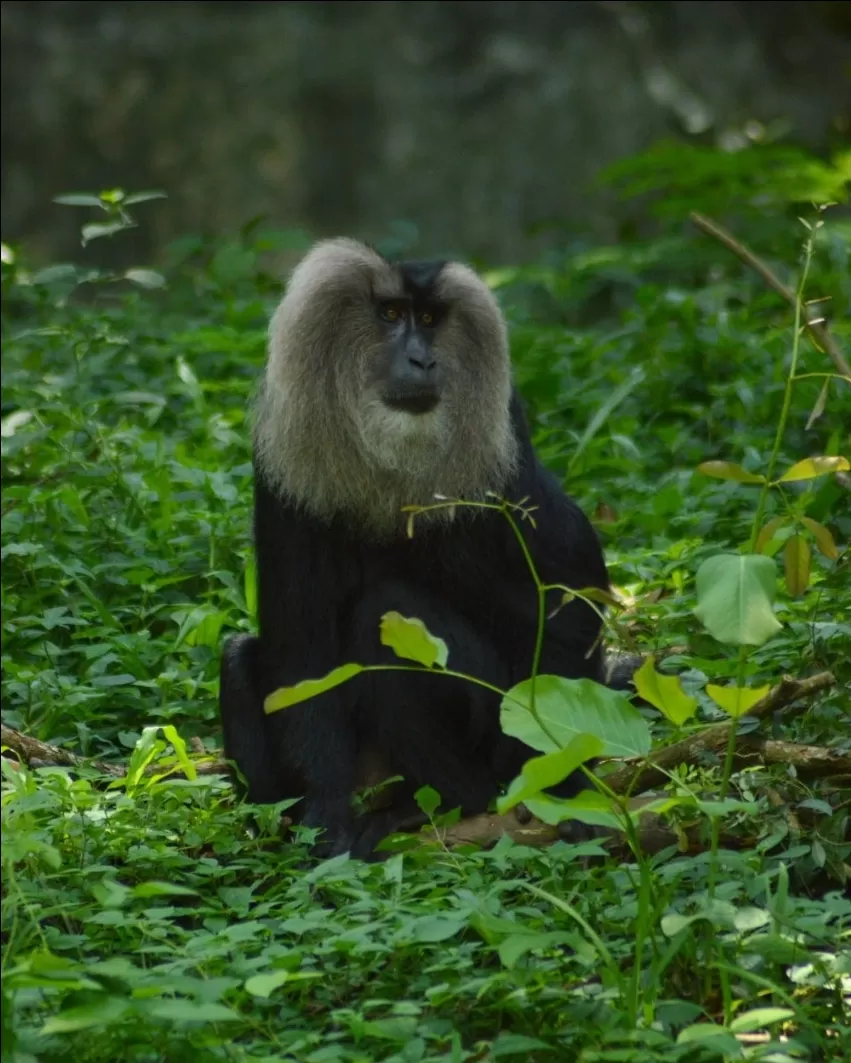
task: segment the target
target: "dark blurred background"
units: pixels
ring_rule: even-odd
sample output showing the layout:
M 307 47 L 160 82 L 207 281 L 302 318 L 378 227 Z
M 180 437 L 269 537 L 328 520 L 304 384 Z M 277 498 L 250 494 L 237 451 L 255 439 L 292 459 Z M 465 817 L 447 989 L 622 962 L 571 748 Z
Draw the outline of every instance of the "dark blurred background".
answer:
M 233 232 L 258 214 L 277 227 L 396 240 L 405 251 L 452 252 L 503 262 L 528 259 L 578 233 L 609 240 L 645 224 L 639 204 L 623 205 L 594 180 L 600 169 L 668 137 L 737 150 L 754 142 L 780 139 L 822 153 L 848 140 L 851 129 L 851 2 L 558 2 L 551 0 L 264 2 L 206 2 L 2 2 L 2 236 L 42 260 L 77 255 L 80 212 L 50 203 L 54 194 L 75 191 L 164 189 L 169 199 L 146 207 L 142 226 L 130 233 L 132 254 L 155 256 L 170 239 L 185 233 Z

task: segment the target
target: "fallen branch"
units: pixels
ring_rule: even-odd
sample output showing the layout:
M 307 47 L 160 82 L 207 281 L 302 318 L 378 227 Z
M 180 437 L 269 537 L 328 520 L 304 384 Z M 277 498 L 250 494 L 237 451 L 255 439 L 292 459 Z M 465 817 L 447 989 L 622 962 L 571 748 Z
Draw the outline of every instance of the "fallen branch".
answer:
M 92 769 L 101 774 L 120 779 L 126 775 L 126 767 L 99 760 L 95 760 L 72 753 L 57 746 L 46 743 L 0 723 L 0 743 L 11 750 L 25 763 L 35 765 L 50 765 Z M 207 757 L 194 763 L 198 775 L 227 775 L 228 767 L 224 761 L 209 759 L 209 754 L 190 740 L 190 744 L 196 752 Z M 161 774 L 165 769 L 160 763 L 149 765 L 144 772 L 148 775 Z M 174 771 L 168 773 L 173 777 L 186 777 L 176 765 Z
M 618 794 L 638 793 L 665 784 L 672 770 L 682 764 L 699 764 L 707 753 L 721 754 L 726 750 L 731 729 L 738 727 L 737 720 L 709 726 L 672 745 L 657 750 L 646 759 L 625 761 L 605 778 L 605 784 Z M 785 677 L 748 711 L 747 717 L 761 719 L 793 703 L 834 685 L 836 680 L 830 672 L 823 672 L 804 679 Z
M 690 217 L 696 227 L 719 242 L 763 278 L 766 284 L 788 302 L 793 308 L 797 306 L 797 297 L 794 291 L 782 282 L 767 265 L 719 224 L 697 212 L 691 212 Z M 805 305 L 804 310 L 804 324 L 820 350 L 827 352 L 841 375 L 851 384 L 851 368 L 842 350 L 827 328 L 821 316 L 812 316 Z
M 605 778 L 606 784 L 619 795 L 646 789 L 668 782 L 667 772 L 683 763 L 698 764 L 708 752 L 723 753 L 736 721 L 709 726 L 682 741 L 659 750 L 642 762 L 625 761 Z M 471 844 L 490 845 L 506 834 L 519 844 L 542 848 L 558 840 L 558 829 L 534 819 L 524 824 L 512 812 L 506 815 L 486 814 L 467 818 L 445 830 L 423 832 L 423 840 L 451 848 Z M 792 764 L 802 776 L 851 775 L 851 754 L 825 748 L 767 739 L 749 734 L 740 736 L 736 756 L 738 763 Z M 84 758 L 0 724 L 0 741 L 26 763 L 61 765 L 80 768 L 86 766 L 114 779 L 126 774 L 123 766 Z M 637 832 L 642 849 L 650 854 L 675 844 L 684 852 L 701 851 L 700 825 L 675 829 L 653 812 L 641 815 Z M 835 684 L 833 674 L 826 672 L 803 679 L 785 678 L 748 711 L 748 716 L 761 719 Z M 199 775 L 227 775 L 229 766 L 222 760 L 201 760 L 195 764 Z M 624 836 L 615 834 L 600 841 L 613 855 L 627 852 Z M 724 836 L 721 843 L 729 848 L 741 848 L 749 842 L 734 835 Z M 638 810 L 654 797 L 631 797 L 627 803 L 630 810 Z M 146 774 L 162 774 L 162 763 L 148 766 Z M 204 753 L 200 741 L 189 742 L 196 752 Z M 169 777 L 180 778 L 183 774 L 176 765 Z

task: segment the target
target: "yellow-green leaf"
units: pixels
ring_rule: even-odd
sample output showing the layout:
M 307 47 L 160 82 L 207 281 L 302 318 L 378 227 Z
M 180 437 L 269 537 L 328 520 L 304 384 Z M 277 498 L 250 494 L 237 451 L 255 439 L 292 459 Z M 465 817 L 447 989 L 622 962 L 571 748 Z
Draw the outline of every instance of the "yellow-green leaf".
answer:
M 801 517 L 801 522 L 812 534 L 821 553 L 830 560 L 835 561 L 839 555 L 839 551 L 829 530 L 823 525 L 818 522 L 807 517 Z
M 347 681 L 364 670 L 364 666 L 354 663 L 349 663 L 335 669 L 322 678 L 305 680 L 298 683 L 291 687 L 281 687 L 267 696 L 264 702 L 264 712 L 269 714 L 310 699 L 335 687 Z
M 725 480 L 751 484 L 760 484 L 765 482 L 765 476 L 749 472 L 740 465 L 730 462 L 717 460 L 704 462 L 697 466 L 697 470 L 706 475 Z
M 788 539 L 784 547 L 783 555 L 785 579 L 788 591 L 794 597 L 799 597 L 804 594 L 809 583 L 811 554 L 808 542 L 801 534 L 795 534 Z
M 777 483 L 809 480 L 825 474 L 850 470 L 851 466 L 846 458 L 839 456 L 821 456 L 805 459 L 796 463 L 782 474 Z
M 775 534 L 783 525 L 788 520 L 786 516 L 781 515 L 773 518 L 766 523 L 760 531 L 756 541 L 755 548 L 755 553 L 762 553 L 767 545 L 773 538 Z
M 676 726 L 680 726 L 694 714 L 697 708 L 697 699 L 685 693 L 678 677 L 663 675 L 655 669 L 652 657 L 648 657 L 634 674 L 633 681 L 640 696 L 660 711 Z
M 558 784 L 570 775 L 584 762 L 600 754 L 604 747 L 603 742 L 596 736 L 589 734 L 578 734 L 565 747 L 554 752 L 531 758 L 523 765 L 521 775 L 513 780 L 506 794 L 497 800 L 497 811 L 503 815 L 518 804 L 538 795 L 541 791 Z
M 388 612 L 382 616 L 380 637 L 383 644 L 391 648 L 398 657 L 414 661 L 428 668 L 437 667 L 446 668 L 448 656 L 448 649 L 444 641 L 430 633 L 423 622 L 416 618 L 407 618 L 396 612 Z
M 723 686 L 709 683 L 706 687 L 706 693 L 720 708 L 734 718 L 738 718 L 746 713 L 769 692 L 771 686 L 767 685 L 757 688 L 739 687 L 735 685 Z

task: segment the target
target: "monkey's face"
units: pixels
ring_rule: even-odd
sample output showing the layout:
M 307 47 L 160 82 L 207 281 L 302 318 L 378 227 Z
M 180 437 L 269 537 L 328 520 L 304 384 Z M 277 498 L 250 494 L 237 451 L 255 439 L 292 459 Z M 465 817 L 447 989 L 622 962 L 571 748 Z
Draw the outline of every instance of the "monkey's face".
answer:
M 436 299 L 406 296 L 377 302 L 376 315 L 382 335 L 382 356 L 371 365 L 372 385 L 389 409 L 417 417 L 431 412 L 439 404 L 445 367 L 441 364 L 435 344 L 438 324 L 447 310 Z

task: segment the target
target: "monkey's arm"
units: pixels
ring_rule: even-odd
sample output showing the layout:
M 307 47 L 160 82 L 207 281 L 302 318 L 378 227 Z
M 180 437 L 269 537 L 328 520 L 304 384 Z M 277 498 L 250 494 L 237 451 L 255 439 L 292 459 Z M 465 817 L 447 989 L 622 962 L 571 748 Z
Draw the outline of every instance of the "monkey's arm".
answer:
M 258 690 L 263 698 L 277 688 L 321 677 L 342 663 L 340 642 L 341 618 L 349 580 L 353 577 L 352 565 L 342 566 L 342 550 L 329 529 L 277 498 L 258 475 L 255 485 L 255 532 L 259 615 Z M 305 798 L 303 820 L 306 825 L 326 827 L 326 841 L 333 851 L 343 851 L 351 839 L 351 796 L 354 786 L 357 748 L 354 721 L 346 699 L 346 685 L 268 716 L 268 732 L 283 773 L 297 779 Z

